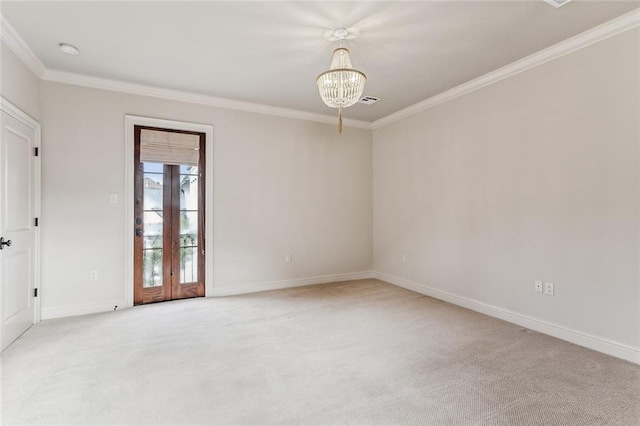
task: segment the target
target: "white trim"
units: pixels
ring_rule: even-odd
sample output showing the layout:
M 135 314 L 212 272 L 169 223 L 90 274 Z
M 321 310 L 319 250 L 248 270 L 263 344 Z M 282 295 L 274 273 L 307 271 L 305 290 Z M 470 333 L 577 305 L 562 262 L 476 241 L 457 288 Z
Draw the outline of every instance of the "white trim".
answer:
M 74 85 L 104 90 L 158 98 L 182 102 L 209 106 L 260 114 L 331 124 L 337 124 L 337 117 L 273 106 L 229 99 L 183 91 L 138 84 L 121 81 L 90 76 L 63 71 L 53 70 L 47 70 L 42 78 L 47 81 Z M 352 119 L 344 119 L 344 126 L 367 129 L 371 130 L 371 123 Z
M 125 266 L 124 283 L 125 298 L 123 307 L 133 307 L 133 249 L 134 229 L 133 225 L 134 211 L 134 126 L 137 125 L 198 132 L 205 133 L 206 137 L 206 181 L 205 210 L 208 217 L 205 235 L 205 296 L 211 296 L 214 290 L 213 275 L 213 221 L 209 219 L 213 218 L 213 147 L 213 133 L 215 128 L 211 125 L 129 115 L 125 115 L 125 185 L 124 190 L 125 222 L 124 236 L 125 240 L 124 257 Z
M 0 29 L 2 34 L 2 40 L 40 77 L 44 80 L 99 89 L 159 98 L 255 113 L 331 124 L 335 124 L 335 117 L 326 115 L 291 109 L 228 99 L 176 90 L 119 81 L 56 70 L 47 69 L 8 22 L 2 17 Z M 376 129 L 449 101 L 571 53 L 636 27 L 640 25 L 640 10 L 637 9 L 531 55 L 403 109 L 371 122 L 349 119 L 344 120 L 345 126 L 367 129 Z
M 5 98 L 0 95 L 0 111 L 5 112 L 28 127 L 35 131 L 35 146 L 41 150 L 41 124 Z M 34 325 L 41 321 L 42 292 L 41 285 L 41 226 L 35 228 L 35 266 L 34 288 L 38 288 L 38 296 L 35 300 L 34 319 Z M 41 152 L 40 155 L 34 159 L 35 199 L 35 217 L 41 218 Z
M 41 79 L 47 70 L 45 66 L 4 17 L 0 16 L 0 33 L 2 41 L 6 43 L 9 48 Z
M 422 101 L 374 121 L 371 126 L 374 130 L 411 116 L 485 87 L 576 51 L 636 27 L 640 25 L 640 10 L 637 9 L 628 13 L 540 51 L 493 71 Z
M 240 294 L 251 293 L 260 291 L 280 289 L 318 284 L 345 281 L 365 279 L 369 279 L 374 277 L 374 272 L 358 272 L 309 278 L 297 280 L 288 280 L 273 282 L 259 283 L 237 286 L 231 286 L 219 289 L 219 288 L 214 289 L 213 296 L 226 296 Z M 44 320 L 113 311 L 115 306 L 118 306 L 118 310 L 127 307 L 127 301 L 120 299 L 114 299 L 90 304 L 75 305 L 43 309 L 42 318 Z
M 0 106 L 1 110 L 5 112 L 29 127 L 30 128 L 37 131 L 40 131 L 40 123 L 36 120 L 27 114 L 18 107 L 3 97 L 0 96 Z M 38 144 L 40 141 L 38 138 Z
M 216 286 L 214 289 L 213 296 L 226 296 L 243 294 L 264 291 L 281 289 L 305 286 L 319 284 L 366 279 L 374 278 L 374 273 L 369 271 L 340 274 L 322 276 L 307 278 L 266 282 L 262 282 L 238 285 Z
M 125 302 L 121 299 L 114 299 L 97 303 L 49 308 L 44 309 L 42 313 L 42 319 L 47 320 L 51 319 L 76 316 L 90 314 L 113 311 L 116 305 L 120 310 L 123 306 Z
M 241 111 L 330 124 L 337 123 L 337 117 L 327 115 L 286 108 L 229 99 L 183 91 L 133 83 L 46 68 L 37 56 L 29 47 L 6 19 L 0 15 L 0 28 L 1 38 L 16 55 L 39 77 L 43 80 L 104 90 L 177 101 Z M 345 126 L 371 130 L 371 122 L 346 118 L 342 121 Z
M 619 358 L 640 364 L 640 349 L 561 326 L 502 308 L 433 288 L 414 282 L 375 271 L 374 276 L 379 280 L 401 287 L 490 316 L 497 318 L 585 347 Z

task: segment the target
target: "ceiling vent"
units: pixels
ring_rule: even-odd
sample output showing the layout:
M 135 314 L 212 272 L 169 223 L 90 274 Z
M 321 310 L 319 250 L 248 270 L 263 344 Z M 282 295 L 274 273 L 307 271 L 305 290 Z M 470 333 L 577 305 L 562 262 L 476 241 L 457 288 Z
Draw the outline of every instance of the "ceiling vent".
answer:
M 565 5 L 571 1 L 572 0 L 542 0 L 549 4 L 555 7 L 556 8 L 560 8 L 560 7 Z
M 365 96 L 359 100 L 358 103 L 359 103 L 367 105 L 371 105 L 379 101 L 379 98 L 371 96 Z

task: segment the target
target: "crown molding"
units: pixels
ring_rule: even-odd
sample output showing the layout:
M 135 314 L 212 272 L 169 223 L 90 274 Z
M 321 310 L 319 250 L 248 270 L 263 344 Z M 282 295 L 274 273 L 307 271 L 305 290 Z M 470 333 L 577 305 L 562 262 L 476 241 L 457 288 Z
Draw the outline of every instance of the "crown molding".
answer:
M 640 25 L 640 8 L 630 12 L 538 52 L 448 90 L 372 122 L 372 129 L 377 129 L 454 99 L 518 74 L 581 49 L 636 27 Z
M 3 16 L 0 16 L 0 33 L 2 41 L 39 77 L 42 78 L 46 71 L 46 68 L 40 60 Z
M 331 116 L 303 111 L 217 97 L 178 90 L 157 87 L 102 78 L 62 71 L 48 69 L 43 76 L 43 80 L 123 93 L 145 96 L 222 108 L 260 114 L 331 124 L 336 124 L 336 118 Z M 371 123 L 352 119 L 344 119 L 345 126 L 371 130 Z
M 150 86 L 62 71 L 47 69 L 37 56 L 29 47 L 5 18 L 0 15 L 0 30 L 1 38 L 7 45 L 37 76 L 43 80 L 105 90 L 159 98 L 241 111 L 329 124 L 336 124 L 336 118 L 332 116 L 285 108 L 234 100 L 176 90 Z M 352 119 L 344 119 L 344 126 L 371 130 L 371 122 Z
M 63 71 L 47 69 L 4 17 L 0 16 L 1 20 L 0 29 L 2 39 L 23 62 L 37 75 L 43 80 L 124 93 L 140 95 L 241 111 L 330 124 L 335 124 L 335 117 L 303 111 L 204 95 L 183 91 L 96 77 Z M 636 27 L 640 26 L 640 8 L 630 12 L 538 52 L 422 101 L 386 116 L 372 122 L 345 118 L 344 126 L 373 130 L 385 126 L 418 113 L 541 65 Z

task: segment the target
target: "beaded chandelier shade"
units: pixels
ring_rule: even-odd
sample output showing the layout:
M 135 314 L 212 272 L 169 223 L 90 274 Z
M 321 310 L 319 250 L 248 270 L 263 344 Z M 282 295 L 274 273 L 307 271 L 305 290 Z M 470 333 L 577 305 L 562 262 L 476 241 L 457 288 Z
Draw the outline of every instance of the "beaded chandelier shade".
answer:
M 334 30 L 334 36 L 340 40 L 340 46 L 333 51 L 333 58 L 329 70 L 322 73 L 317 77 L 317 82 L 320 95 L 325 104 L 330 107 L 339 109 L 339 114 L 338 133 L 342 134 L 342 110 L 356 103 L 362 95 L 364 87 L 366 81 L 366 77 L 364 73 L 353 68 L 349 55 L 349 50 L 342 46 L 342 41 L 349 32 L 345 29 L 341 29 Z

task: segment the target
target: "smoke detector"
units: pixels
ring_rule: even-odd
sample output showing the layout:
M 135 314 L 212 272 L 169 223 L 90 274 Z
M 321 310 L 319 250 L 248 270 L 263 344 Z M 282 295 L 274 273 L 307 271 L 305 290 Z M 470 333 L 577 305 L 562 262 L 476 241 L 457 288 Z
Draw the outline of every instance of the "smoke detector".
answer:
M 542 0 L 545 2 L 555 7 L 555 8 L 559 8 L 565 5 L 571 1 L 572 0 Z
M 365 96 L 359 100 L 358 103 L 364 104 L 367 105 L 371 105 L 375 103 L 380 100 L 379 98 L 371 96 Z

